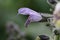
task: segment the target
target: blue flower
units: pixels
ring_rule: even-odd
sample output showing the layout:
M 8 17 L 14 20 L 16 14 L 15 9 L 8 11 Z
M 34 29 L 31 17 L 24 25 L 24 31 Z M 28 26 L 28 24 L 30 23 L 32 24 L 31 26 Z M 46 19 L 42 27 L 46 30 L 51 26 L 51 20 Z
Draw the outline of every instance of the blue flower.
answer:
M 31 22 L 37 22 L 41 20 L 42 18 L 42 16 L 40 15 L 41 14 L 29 8 L 21 8 L 18 10 L 18 14 L 26 15 L 30 15 L 29 16 L 26 22 L 25 23 L 26 28 Z

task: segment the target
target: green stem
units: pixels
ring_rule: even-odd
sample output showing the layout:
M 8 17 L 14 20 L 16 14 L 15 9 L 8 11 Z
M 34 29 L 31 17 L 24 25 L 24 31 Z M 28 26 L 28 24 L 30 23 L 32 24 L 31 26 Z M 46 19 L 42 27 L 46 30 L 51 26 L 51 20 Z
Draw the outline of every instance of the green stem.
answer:
M 59 35 L 56 35 L 56 40 L 59 40 Z

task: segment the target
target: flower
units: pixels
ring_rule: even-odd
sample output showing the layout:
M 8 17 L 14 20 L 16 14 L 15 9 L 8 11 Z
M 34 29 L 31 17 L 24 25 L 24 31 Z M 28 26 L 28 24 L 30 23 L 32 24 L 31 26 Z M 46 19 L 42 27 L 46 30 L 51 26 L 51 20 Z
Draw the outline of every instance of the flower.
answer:
M 30 15 L 29 16 L 26 22 L 25 23 L 26 28 L 31 22 L 37 22 L 41 20 L 42 18 L 42 16 L 37 12 L 29 8 L 21 8 L 19 9 L 18 10 L 18 14 L 26 15 Z

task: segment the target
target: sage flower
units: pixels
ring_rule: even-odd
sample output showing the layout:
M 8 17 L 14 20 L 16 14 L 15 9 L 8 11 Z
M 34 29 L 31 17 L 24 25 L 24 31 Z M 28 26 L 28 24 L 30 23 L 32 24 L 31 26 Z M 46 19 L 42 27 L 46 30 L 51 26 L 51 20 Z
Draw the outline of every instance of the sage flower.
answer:
M 35 40 L 50 40 L 50 37 L 46 35 L 38 35 Z
M 8 38 L 7 36 L 7 40 L 15 40 L 20 39 L 21 35 L 21 31 L 18 25 L 11 21 L 10 21 L 6 23 L 6 31 Z
M 22 8 L 18 9 L 18 14 L 26 15 L 30 15 L 29 16 L 26 22 L 25 23 L 25 27 L 26 27 L 32 22 L 37 22 L 41 20 L 42 18 L 41 14 L 29 8 Z

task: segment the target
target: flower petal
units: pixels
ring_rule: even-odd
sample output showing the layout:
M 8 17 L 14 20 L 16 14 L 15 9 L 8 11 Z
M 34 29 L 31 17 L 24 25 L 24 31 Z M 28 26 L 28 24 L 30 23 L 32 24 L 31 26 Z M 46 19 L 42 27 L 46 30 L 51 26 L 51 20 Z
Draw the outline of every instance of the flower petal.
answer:
M 31 22 L 30 17 L 28 17 L 27 21 L 25 23 L 25 27 L 29 27 L 28 26 Z

